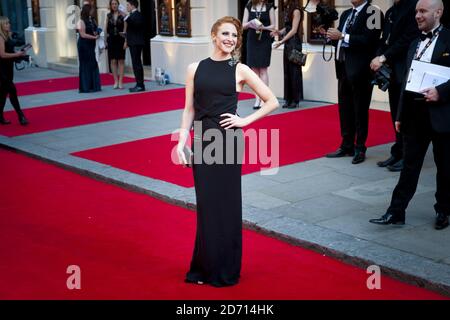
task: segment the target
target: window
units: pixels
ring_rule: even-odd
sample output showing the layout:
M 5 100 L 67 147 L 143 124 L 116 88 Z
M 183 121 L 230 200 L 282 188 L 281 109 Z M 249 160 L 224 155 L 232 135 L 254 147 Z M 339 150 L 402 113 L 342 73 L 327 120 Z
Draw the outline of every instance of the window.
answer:
M 33 0 L 31 1 L 32 9 L 32 25 L 35 27 L 39 27 L 41 26 L 40 15 L 40 9 L 39 0 Z

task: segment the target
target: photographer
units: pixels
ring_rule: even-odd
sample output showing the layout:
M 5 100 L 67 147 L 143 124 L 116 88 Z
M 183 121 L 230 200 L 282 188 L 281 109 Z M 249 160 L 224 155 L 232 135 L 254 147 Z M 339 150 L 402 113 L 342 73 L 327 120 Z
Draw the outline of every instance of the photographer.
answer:
M 22 110 L 21 110 L 17 95 L 17 91 L 13 82 L 14 70 L 14 64 L 15 60 L 26 57 L 25 51 L 20 51 L 16 53 L 14 50 L 14 42 L 11 38 L 10 23 L 8 17 L 0 17 L 0 124 L 4 125 L 12 123 L 4 118 L 3 112 L 6 102 L 6 98 L 9 96 L 10 101 L 18 115 L 20 124 L 25 126 L 28 122 L 24 115 Z
M 417 38 L 420 33 L 415 20 L 415 8 L 418 0 L 395 0 L 393 5 L 386 13 L 386 17 L 381 41 L 377 52 L 377 56 L 372 61 L 370 67 L 376 73 L 375 78 L 378 85 L 388 89 L 391 115 L 394 130 L 394 123 L 396 118 L 402 82 L 405 76 L 407 55 L 408 49 L 412 41 Z M 391 149 L 391 156 L 387 159 L 376 164 L 381 167 L 386 167 L 391 171 L 397 172 L 402 170 L 403 166 L 403 148 L 402 137 L 400 133 L 396 132 L 396 141 Z

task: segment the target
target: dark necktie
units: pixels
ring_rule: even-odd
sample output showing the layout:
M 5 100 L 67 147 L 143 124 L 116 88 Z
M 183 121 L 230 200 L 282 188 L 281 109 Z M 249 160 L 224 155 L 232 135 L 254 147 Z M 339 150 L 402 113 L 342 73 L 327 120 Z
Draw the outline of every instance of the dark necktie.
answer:
M 346 33 L 351 33 L 353 25 L 356 19 L 356 15 L 357 11 L 358 10 L 354 9 L 352 11 L 351 17 L 346 27 Z

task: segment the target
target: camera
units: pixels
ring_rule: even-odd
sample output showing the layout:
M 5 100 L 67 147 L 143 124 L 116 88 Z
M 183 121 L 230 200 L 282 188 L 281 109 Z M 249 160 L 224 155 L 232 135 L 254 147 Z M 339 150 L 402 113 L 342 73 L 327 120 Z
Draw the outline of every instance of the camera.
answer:
M 317 13 L 314 18 L 314 23 L 321 26 L 326 30 L 333 26 L 334 21 L 338 20 L 339 17 L 337 12 L 336 9 L 324 4 L 318 4 L 316 8 L 316 13 Z
M 21 56 L 14 59 L 15 64 L 16 63 L 20 63 L 24 61 L 29 62 L 30 58 L 30 56 L 28 55 L 23 55 L 25 56 Z
M 385 65 L 382 65 L 380 69 L 375 73 L 374 80 L 372 81 L 372 85 L 377 85 L 380 90 L 385 91 L 389 88 L 391 79 L 392 70 L 389 66 Z

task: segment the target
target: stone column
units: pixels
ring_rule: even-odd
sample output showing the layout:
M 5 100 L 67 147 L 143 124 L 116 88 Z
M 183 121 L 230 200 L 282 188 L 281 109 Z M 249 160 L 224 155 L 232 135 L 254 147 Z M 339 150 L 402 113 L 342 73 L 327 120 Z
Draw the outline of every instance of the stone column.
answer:
M 33 47 L 32 51 L 29 51 L 32 55 L 38 65 L 42 67 L 47 67 L 47 62 L 55 62 L 59 59 L 58 50 L 58 40 L 56 26 L 56 21 L 55 0 L 41 0 L 40 3 L 41 27 L 33 27 L 31 0 L 27 0 L 29 23 L 30 27 L 25 30 L 25 38 L 27 43 L 31 43 Z

